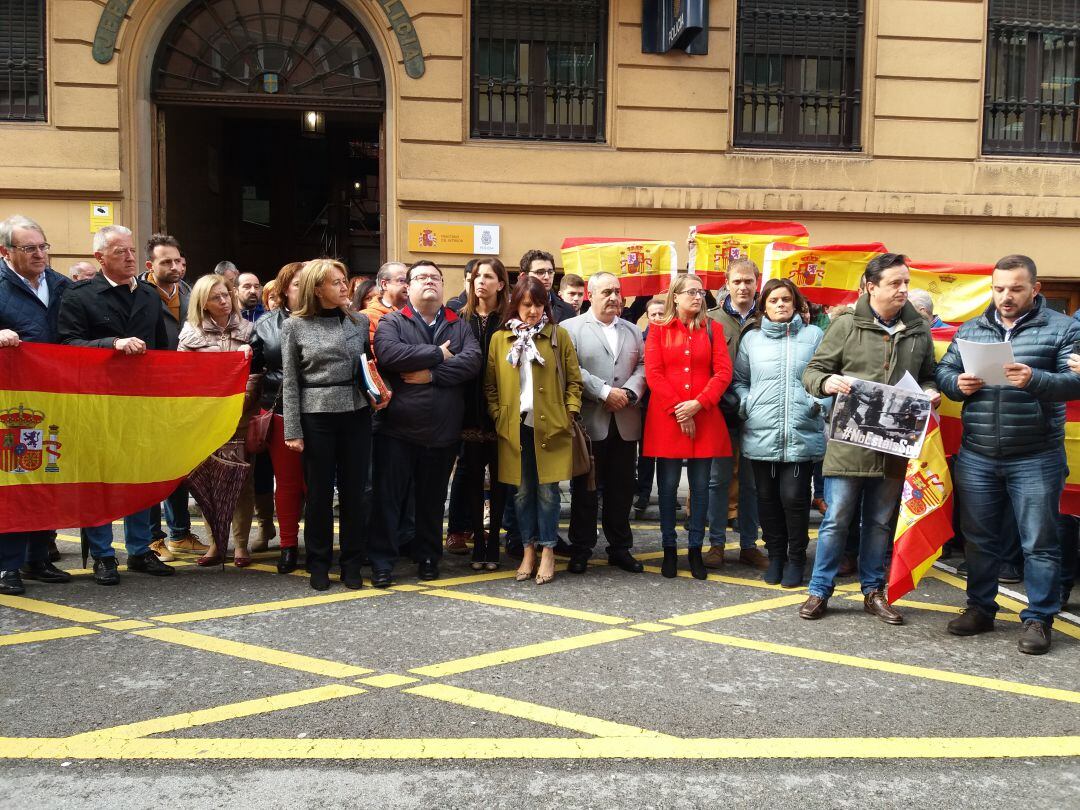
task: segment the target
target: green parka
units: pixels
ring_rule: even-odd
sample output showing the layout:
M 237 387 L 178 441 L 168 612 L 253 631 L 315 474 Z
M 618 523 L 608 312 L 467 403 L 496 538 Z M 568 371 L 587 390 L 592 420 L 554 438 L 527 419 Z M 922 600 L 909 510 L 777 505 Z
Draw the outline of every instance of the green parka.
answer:
M 812 396 L 822 398 L 829 396 L 824 390 L 825 379 L 835 374 L 891 385 L 895 385 L 909 371 L 924 391 L 936 391 L 934 349 L 929 325 L 910 303 L 906 303 L 900 313 L 902 328 L 890 335 L 873 316 L 866 294 L 860 296 L 852 312 L 843 313 L 834 318 L 821 343 L 803 374 L 803 384 Z M 829 476 L 903 478 L 906 468 L 905 458 L 830 440 L 823 463 L 823 474 Z
M 548 324 L 533 339 L 545 365 L 534 364 L 532 368 L 535 449 L 539 483 L 552 483 L 570 480 L 572 476 L 572 449 L 570 421 L 581 409 L 582 382 L 576 351 L 569 335 L 564 328 Z M 487 358 L 485 389 L 488 411 L 494 423 L 498 437 L 498 477 L 501 482 L 516 486 L 520 485 L 521 469 L 520 431 L 521 427 L 520 403 L 521 381 L 519 370 L 506 359 L 515 338 L 511 331 L 502 328 L 492 336 Z M 557 329 L 555 341 L 560 352 L 565 378 L 565 391 L 560 387 L 551 339 L 553 329 Z

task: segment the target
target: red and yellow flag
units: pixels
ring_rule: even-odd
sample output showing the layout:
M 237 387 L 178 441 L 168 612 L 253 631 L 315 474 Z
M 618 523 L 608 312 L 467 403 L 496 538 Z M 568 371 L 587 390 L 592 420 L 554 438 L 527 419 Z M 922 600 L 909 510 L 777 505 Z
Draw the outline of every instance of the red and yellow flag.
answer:
M 182 479 L 234 434 L 241 414 L 249 362 L 243 353 L 188 353 L 153 351 L 136 357 L 96 348 L 24 343 L 16 348 L 0 349 L 0 531 L 9 532 L 97 526 L 148 507 L 169 495 Z
M 920 456 L 908 461 L 895 534 L 887 593 L 888 601 L 893 603 L 915 588 L 922 577 L 939 557 L 941 548 L 953 535 L 952 518 L 953 504 L 951 479 L 937 417 L 932 413 Z
M 981 315 L 991 303 L 991 277 L 994 265 L 946 262 L 909 261 L 908 265 L 911 272 L 911 289 L 924 289 L 929 292 L 934 302 L 935 313 L 945 322 L 958 325 Z
M 808 230 L 799 222 L 772 222 L 749 220 L 730 221 L 707 223 L 690 227 L 688 240 L 689 248 L 688 268 L 702 279 L 706 290 L 720 290 L 726 283 L 726 272 L 729 263 L 735 259 L 748 258 L 754 261 L 760 269 L 764 269 L 765 251 L 769 244 L 779 242 L 804 247 L 809 245 Z
M 959 450 L 962 434 L 961 415 L 962 403 L 949 399 L 943 393 L 941 402 L 938 408 L 938 414 L 944 449 L 947 457 L 951 457 Z M 931 329 L 932 337 L 934 342 L 935 360 L 940 362 L 958 330 L 958 326 L 947 326 Z
M 808 301 L 825 306 L 851 304 L 857 300 L 859 281 L 869 261 L 886 251 L 884 244 L 878 243 L 808 247 L 783 243 L 774 243 L 766 247 L 763 271 L 763 281 L 773 278 L 787 278 L 794 282 Z
M 657 294 L 667 290 L 673 277 L 678 271 L 677 255 L 674 242 L 616 237 L 576 237 L 565 239 L 562 245 L 563 272 L 576 274 L 587 280 L 593 274 L 600 271 L 609 272 L 619 277 L 622 295 L 626 297 Z

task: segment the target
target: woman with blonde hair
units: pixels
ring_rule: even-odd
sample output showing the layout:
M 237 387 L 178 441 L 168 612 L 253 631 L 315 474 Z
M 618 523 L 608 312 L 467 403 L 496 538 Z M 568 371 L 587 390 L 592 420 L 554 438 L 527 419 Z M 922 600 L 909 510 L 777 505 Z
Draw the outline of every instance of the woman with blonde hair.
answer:
M 702 556 L 705 519 L 708 511 L 709 475 L 713 457 L 731 456 L 730 439 L 718 404 L 732 377 L 732 367 L 722 329 L 708 320 L 705 313 L 705 291 L 700 277 L 683 273 L 674 280 L 665 298 L 663 317 L 650 324 L 645 353 L 646 380 L 651 394 L 645 425 L 643 454 L 657 459 L 657 475 L 663 552 L 662 575 L 669 578 L 677 575 L 676 496 L 683 466 L 687 468 L 691 503 L 687 558 L 694 578 L 705 579 L 707 574 Z
M 227 283 L 223 277 L 210 274 L 198 279 L 191 291 L 187 320 L 178 337 L 178 350 L 182 352 L 218 352 L 241 351 L 250 359 L 253 353 L 250 344 L 254 326 L 240 316 L 241 307 L 235 287 Z M 248 549 L 248 540 L 254 509 L 254 487 L 250 470 L 233 516 L 231 529 L 232 543 L 235 547 L 234 563 L 238 568 L 250 565 L 251 559 Z M 252 373 L 249 377 L 243 412 L 234 437 L 217 453 L 238 461 L 247 461 L 244 444 L 251 408 L 255 406 L 260 375 Z M 224 561 L 227 550 L 227 539 L 222 539 L 221 548 L 215 536 L 208 551 L 196 561 L 201 566 L 219 565 Z

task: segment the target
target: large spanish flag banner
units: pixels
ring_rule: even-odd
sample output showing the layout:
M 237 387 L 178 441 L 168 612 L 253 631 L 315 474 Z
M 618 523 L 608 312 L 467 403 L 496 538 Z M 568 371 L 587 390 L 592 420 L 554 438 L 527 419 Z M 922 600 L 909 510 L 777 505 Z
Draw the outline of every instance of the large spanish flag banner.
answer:
M 794 282 L 808 301 L 825 306 L 851 304 L 857 300 L 859 281 L 868 263 L 876 256 L 886 252 L 884 244 L 878 243 L 808 247 L 784 243 L 774 243 L 766 246 L 763 270 L 763 282 L 772 278 L 787 278 Z
M 953 535 L 952 518 L 953 504 L 951 479 L 937 417 L 932 414 L 920 457 L 908 461 L 895 534 L 887 593 L 888 601 L 893 603 L 915 588 L 922 577 L 939 557 L 941 548 Z
M 624 297 L 658 294 L 667 290 L 673 277 L 678 271 L 678 261 L 674 242 L 616 237 L 574 237 L 563 240 L 562 251 L 563 272 L 576 274 L 587 280 L 593 274 L 601 271 L 613 273 L 620 278 L 621 291 Z
M 707 223 L 690 227 L 688 240 L 689 250 L 688 268 L 702 279 L 707 290 L 720 290 L 726 283 L 726 272 L 730 261 L 749 257 L 759 268 L 763 269 L 766 247 L 775 241 L 804 247 L 809 245 L 809 235 L 805 226 L 796 222 L 772 222 L 749 220 L 737 220 Z
M 937 413 L 939 418 L 943 444 L 947 457 L 951 457 L 959 450 L 962 434 L 961 414 L 962 403 L 949 399 L 943 394 Z M 937 328 L 931 330 L 932 336 L 934 342 L 935 360 L 940 362 L 956 334 L 958 326 L 946 326 Z
M 958 325 L 981 315 L 991 303 L 991 277 L 994 265 L 951 262 L 929 262 L 909 260 L 908 265 L 911 272 L 911 288 L 927 290 L 934 301 L 935 314 L 948 323 Z
M 105 349 L 24 343 L 20 347 L 0 349 L 0 532 L 30 531 L 100 525 L 145 508 L 167 497 L 183 478 L 234 435 L 241 413 L 249 365 L 244 353 L 188 353 L 152 351 L 140 356 L 127 356 Z

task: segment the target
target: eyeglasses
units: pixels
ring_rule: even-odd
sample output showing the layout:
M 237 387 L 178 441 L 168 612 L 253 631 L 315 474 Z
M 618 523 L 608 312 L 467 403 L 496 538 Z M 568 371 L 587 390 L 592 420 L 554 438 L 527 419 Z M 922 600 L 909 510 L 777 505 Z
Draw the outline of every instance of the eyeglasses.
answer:
M 528 274 L 542 278 L 547 277 L 552 277 L 555 275 L 555 271 L 552 269 L 541 269 L 537 270 L 533 270 Z
M 417 281 L 421 283 L 434 282 L 442 282 L 442 277 L 437 274 L 417 274 L 412 276 L 412 281 Z
M 704 298 L 706 294 L 705 290 L 701 288 L 692 288 L 683 290 L 681 294 L 688 295 L 692 297 L 700 297 Z
M 49 253 L 51 249 L 51 245 L 48 243 L 42 243 L 40 244 L 34 245 L 12 246 L 11 249 L 22 252 L 23 254 L 30 255 L 38 252 L 45 253 Z

